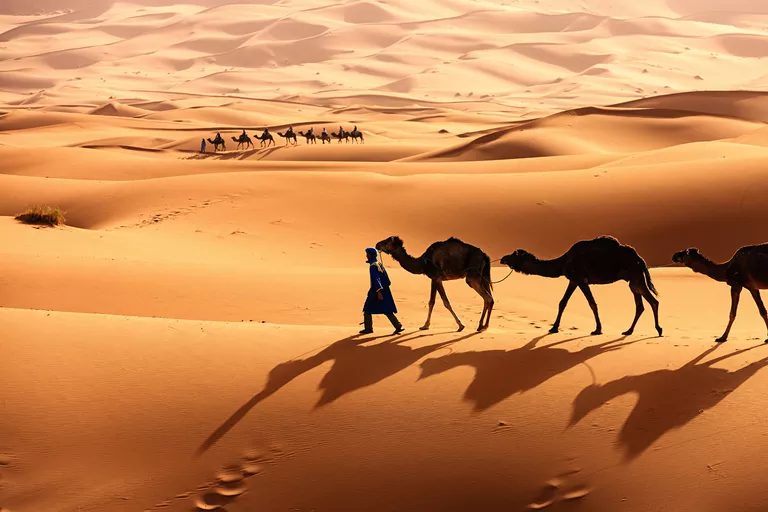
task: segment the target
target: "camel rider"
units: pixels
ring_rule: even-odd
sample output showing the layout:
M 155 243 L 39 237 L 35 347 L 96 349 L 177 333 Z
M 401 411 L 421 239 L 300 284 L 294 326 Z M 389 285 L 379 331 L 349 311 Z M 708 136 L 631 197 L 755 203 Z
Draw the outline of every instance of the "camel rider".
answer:
M 217 132 L 217 133 L 214 139 L 215 142 L 222 142 L 223 140 L 222 135 L 221 137 L 220 132 Z
M 373 325 L 372 314 L 382 314 L 386 316 L 392 324 L 395 329 L 394 334 L 398 334 L 402 332 L 404 328 L 395 315 L 397 309 L 393 297 L 389 288 L 391 283 L 383 266 L 377 259 L 377 251 L 374 247 L 365 249 L 367 259 L 366 262 L 369 266 L 370 285 L 366 300 L 363 308 L 364 320 L 364 328 L 359 334 L 369 334 L 373 333 Z
M 325 140 L 329 138 L 328 134 L 325 127 L 322 129 L 321 138 L 322 140 L 323 138 L 323 145 L 325 142 Z
M 244 128 L 240 137 L 241 141 L 243 138 L 244 140 L 246 136 L 247 137 L 246 131 Z

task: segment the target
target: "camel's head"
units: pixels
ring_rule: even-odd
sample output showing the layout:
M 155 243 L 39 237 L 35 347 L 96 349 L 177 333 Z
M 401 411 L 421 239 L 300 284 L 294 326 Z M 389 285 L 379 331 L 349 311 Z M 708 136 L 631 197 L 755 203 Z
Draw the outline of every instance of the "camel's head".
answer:
M 528 262 L 532 262 L 536 260 L 536 257 L 532 254 L 522 249 L 518 249 L 512 253 L 501 258 L 501 264 L 509 266 L 513 270 L 520 272 Z
M 676 263 L 681 263 L 688 266 L 690 262 L 697 258 L 700 254 L 697 248 L 688 248 L 688 249 L 674 253 L 672 257 L 672 261 Z
M 403 243 L 401 239 L 397 236 L 392 236 L 388 238 L 383 240 L 382 240 L 377 243 L 375 247 L 378 251 L 383 253 L 390 254 L 395 251 L 403 248 Z

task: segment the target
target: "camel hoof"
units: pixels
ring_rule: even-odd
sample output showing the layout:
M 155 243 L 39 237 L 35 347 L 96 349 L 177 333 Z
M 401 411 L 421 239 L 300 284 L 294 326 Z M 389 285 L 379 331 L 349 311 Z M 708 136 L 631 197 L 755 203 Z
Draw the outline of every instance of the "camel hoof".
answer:
M 660 337 L 664 336 L 662 334 L 662 328 L 658 328 L 657 330 L 658 332 L 658 336 Z
M 419 331 L 420 330 L 424 331 L 429 329 L 429 326 L 428 325 L 424 325 L 424 326 L 419 327 Z
M 550 334 L 554 334 L 559 332 L 559 329 L 557 327 L 553 327 L 548 331 Z
M 591 333 L 592 336 L 601 335 L 602 335 L 602 331 L 600 330 L 596 330 Z
M 458 329 L 457 328 L 457 332 L 461 332 L 463 331 L 465 327 L 464 325 L 460 325 Z
M 727 341 L 727 338 L 720 337 L 715 340 L 718 343 L 723 343 Z
M 485 330 L 486 329 L 485 326 L 480 326 L 477 328 L 477 332 L 481 332 Z
M 627 336 L 632 335 L 633 331 L 634 330 L 628 330 L 624 332 L 623 331 L 622 335 Z

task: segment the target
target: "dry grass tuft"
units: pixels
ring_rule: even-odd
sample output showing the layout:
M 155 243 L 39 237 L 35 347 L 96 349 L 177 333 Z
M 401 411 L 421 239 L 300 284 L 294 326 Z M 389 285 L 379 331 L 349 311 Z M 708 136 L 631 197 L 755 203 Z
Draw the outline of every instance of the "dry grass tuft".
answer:
M 15 219 L 27 224 L 44 225 L 52 226 L 63 225 L 65 221 L 64 213 L 59 207 L 41 206 L 33 206 L 27 208 L 24 212 L 15 216 Z

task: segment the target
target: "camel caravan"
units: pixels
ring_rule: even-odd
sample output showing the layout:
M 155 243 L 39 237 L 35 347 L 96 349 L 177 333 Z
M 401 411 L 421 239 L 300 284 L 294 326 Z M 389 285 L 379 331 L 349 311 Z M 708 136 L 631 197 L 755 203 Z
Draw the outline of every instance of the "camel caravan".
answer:
M 644 309 L 643 299 L 651 306 L 657 335 L 662 337 L 662 328 L 659 324 L 657 291 L 652 281 L 648 266 L 635 249 L 610 236 L 603 236 L 593 239 L 576 242 L 562 256 L 549 260 L 542 260 L 522 248 L 500 258 L 500 263 L 510 268 L 510 274 L 514 272 L 551 278 L 565 277 L 569 282 L 560 302 L 556 318 L 549 332 L 557 334 L 565 308 L 577 287 L 587 300 L 594 315 L 596 326 L 591 335 L 602 335 L 602 327 L 596 303 L 589 286 L 627 281 L 635 301 L 635 313 L 632 323 L 623 335 L 632 335 Z M 488 329 L 494 302 L 492 292 L 494 283 L 491 279 L 491 261 L 488 255 L 480 249 L 455 238 L 433 243 L 421 256 L 409 256 L 400 237 L 392 236 L 377 243 L 375 249 L 389 255 L 407 272 L 428 277 L 432 281 L 427 318 L 421 330 L 429 329 L 437 293 L 458 325 L 458 332 L 465 328 L 452 308 L 443 285 L 444 281 L 462 279 L 481 296 L 484 305 L 477 331 Z M 718 264 L 706 258 L 694 247 L 675 253 L 671 260 L 725 284 L 731 288 L 731 306 L 729 320 L 725 332 L 716 341 L 721 343 L 726 341 L 734 322 L 741 292 L 744 288 L 750 291 L 768 331 L 768 312 L 762 301 L 759 290 L 768 288 L 768 243 L 741 247 L 729 261 Z
M 286 146 L 290 145 L 294 146 L 298 144 L 298 136 L 303 137 L 307 144 L 317 144 L 318 139 L 324 144 L 331 144 L 334 139 L 339 143 L 343 142 L 348 143 L 365 143 L 363 134 L 355 125 L 351 131 L 344 130 L 340 125 L 338 131 L 329 133 L 324 127 L 319 135 L 314 134 L 314 127 L 309 128 L 307 132 L 301 131 L 295 132 L 291 125 L 285 133 L 278 131 L 277 135 L 284 139 Z M 226 142 L 218 131 L 213 139 L 208 138 L 202 140 L 201 153 L 206 153 L 206 142 L 213 146 L 214 154 L 220 150 L 226 151 Z M 255 148 L 253 141 L 247 134 L 245 128 L 238 137 L 231 136 L 232 141 L 236 144 L 236 150 L 243 149 Z M 260 147 L 263 148 L 276 145 L 274 138 L 267 127 L 260 136 L 254 138 L 260 142 Z

